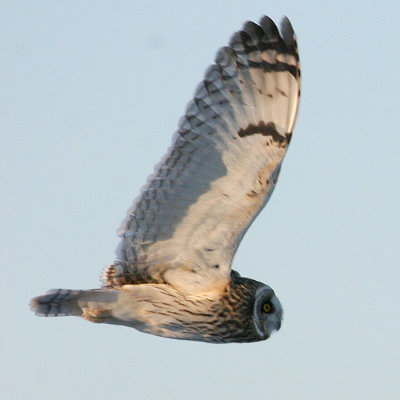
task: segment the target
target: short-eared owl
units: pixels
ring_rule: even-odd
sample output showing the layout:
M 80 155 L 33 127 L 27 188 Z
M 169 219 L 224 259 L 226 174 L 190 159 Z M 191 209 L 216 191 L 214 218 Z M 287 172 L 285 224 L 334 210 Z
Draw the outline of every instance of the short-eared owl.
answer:
M 79 316 L 92 322 L 125 325 L 147 333 L 166 337 L 217 343 L 258 341 L 266 339 L 281 326 L 282 307 L 273 290 L 265 284 L 243 277 L 231 269 L 232 260 L 243 235 L 270 197 L 278 179 L 280 168 L 291 138 L 298 107 L 300 88 L 299 60 L 295 36 L 289 20 L 284 18 L 279 32 L 272 20 L 265 15 L 258 24 L 246 22 L 242 30 L 233 35 L 229 44 L 218 51 L 214 63 L 207 70 L 180 122 L 171 147 L 129 210 L 119 232 L 121 238 L 115 262 L 104 270 L 102 288 L 89 290 L 53 290 L 32 300 L 31 305 L 36 314 L 43 316 Z

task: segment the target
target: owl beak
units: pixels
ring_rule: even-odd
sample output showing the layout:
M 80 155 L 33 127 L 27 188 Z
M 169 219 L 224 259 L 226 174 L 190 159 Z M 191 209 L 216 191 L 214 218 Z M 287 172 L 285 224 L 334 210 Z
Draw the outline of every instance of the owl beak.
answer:
M 276 331 L 279 331 L 281 327 L 281 319 L 280 319 L 276 321 L 275 327 Z

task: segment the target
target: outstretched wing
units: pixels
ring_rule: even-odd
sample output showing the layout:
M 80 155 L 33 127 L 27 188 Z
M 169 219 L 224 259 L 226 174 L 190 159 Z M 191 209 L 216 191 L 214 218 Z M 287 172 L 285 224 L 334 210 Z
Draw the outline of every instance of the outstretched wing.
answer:
M 191 290 L 204 288 L 219 279 L 225 284 L 230 275 L 231 261 L 242 237 L 253 220 L 267 202 L 275 186 L 281 165 L 290 140 L 297 112 L 300 87 L 299 59 L 294 33 L 287 17 L 282 22 L 281 35 L 271 19 L 263 17 L 259 25 L 248 21 L 242 30 L 233 35 L 229 46 L 218 50 L 214 65 L 209 67 L 182 119 L 172 145 L 130 209 L 119 231 L 121 238 L 116 261 L 105 273 L 105 285 L 116 286 L 127 283 L 161 281 L 183 286 L 192 285 Z

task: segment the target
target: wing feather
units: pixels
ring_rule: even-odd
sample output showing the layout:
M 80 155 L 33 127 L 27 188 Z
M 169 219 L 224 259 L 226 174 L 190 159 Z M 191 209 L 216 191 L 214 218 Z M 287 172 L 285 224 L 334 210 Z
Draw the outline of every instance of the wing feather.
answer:
M 216 55 L 215 63 L 208 68 L 203 81 L 199 84 L 174 136 L 172 145 L 129 210 L 119 230 L 121 241 L 118 247 L 116 262 L 105 272 L 105 285 L 114 286 L 141 281 L 169 282 L 190 291 L 209 290 L 213 285 L 226 284 L 230 274 L 232 259 L 244 233 L 268 200 L 275 186 L 283 159 L 289 143 L 297 112 L 300 89 L 300 73 L 296 39 L 288 18 L 283 20 L 280 33 L 271 19 L 264 17 L 259 25 L 247 21 L 242 30 L 233 35 L 229 46 L 221 48 Z

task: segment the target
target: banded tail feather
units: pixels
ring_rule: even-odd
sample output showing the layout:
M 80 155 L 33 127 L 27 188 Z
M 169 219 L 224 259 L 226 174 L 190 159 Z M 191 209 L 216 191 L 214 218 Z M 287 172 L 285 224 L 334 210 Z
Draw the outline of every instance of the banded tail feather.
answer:
M 44 295 L 39 296 L 32 299 L 30 305 L 31 309 L 39 316 L 49 317 L 66 316 L 79 316 L 94 322 L 104 322 L 99 320 L 102 314 L 101 320 L 107 314 L 109 314 L 115 304 L 118 297 L 118 291 L 102 289 L 82 290 L 58 289 L 52 289 Z

